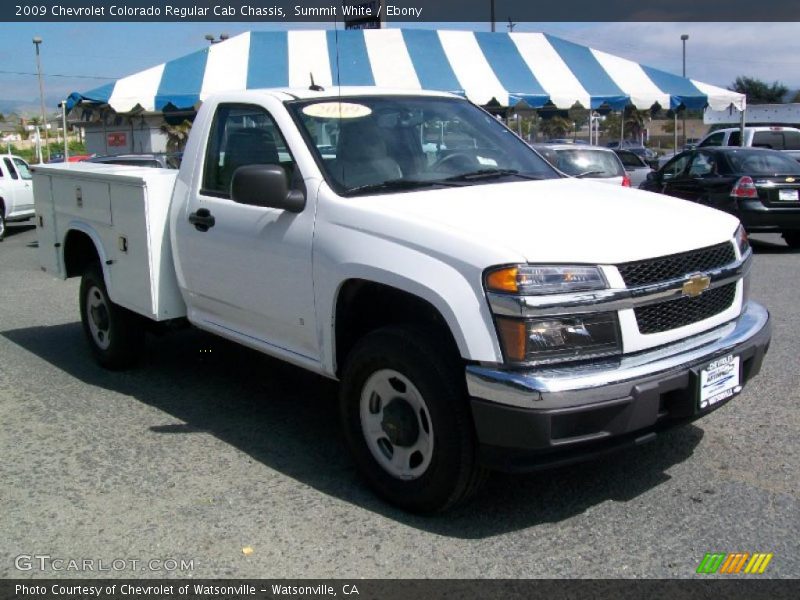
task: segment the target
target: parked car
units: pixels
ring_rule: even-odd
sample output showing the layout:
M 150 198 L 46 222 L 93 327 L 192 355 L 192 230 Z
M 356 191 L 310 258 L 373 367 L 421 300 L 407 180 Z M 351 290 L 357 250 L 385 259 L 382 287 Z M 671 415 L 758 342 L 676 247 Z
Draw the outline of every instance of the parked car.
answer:
M 18 156 L 10 155 L 3 155 L 0 159 L 0 241 L 4 238 L 7 222 L 30 220 L 34 215 L 34 199 L 32 187 L 32 176 L 27 162 Z
M 67 158 L 67 162 L 70 163 L 82 162 L 90 159 L 95 156 L 92 154 L 79 154 L 77 155 L 71 155 Z M 64 155 L 60 153 L 58 154 L 52 154 L 50 160 L 46 162 L 49 164 L 58 163 L 64 163 Z
M 140 166 L 156 168 L 179 169 L 182 156 L 182 153 L 139 153 L 135 154 L 126 154 L 98 156 L 89 159 L 88 162 L 110 164 L 133 166 Z
M 782 234 L 787 244 L 793 248 L 800 248 L 800 163 L 778 151 L 757 148 L 721 147 L 705 147 L 679 154 L 658 171 L 647 177 L 641 188 L 701 203 L 730 213 L 738 217 L 749 232 L 777 232 Z
M 647 175 L 653 171 L 652 167 L 642 158 L 628 149 L 617 149 L 613 152 L 618 156 L 630 178 L 630 183 L 632 187 L 637 187 L 646 180 Z
M 782 126 L 756 126 L 744 128 L 744 144 L 741 144 L 741 128 L 727 128 L 718 130 L 708 134 L 698 143 L 697 148 L 724 146 L 743 147 L 760 147 L 784 152 L 800 162 L 800 129 Z
M 586 145 L 589 143 L 584 140 L 580 139 L 564 138 L 557 139 L 551 139 L 544 142 L 547 144 L 573 144 Z
M 532 146 L 551 164 L 564 173 L 573 177 L 595 179 L 607 183 L 631 187 L 631 181 L 624 168 L 622 163 L 613 150 L 597 146 L 578 146 L 571 144 L 537 144 Z

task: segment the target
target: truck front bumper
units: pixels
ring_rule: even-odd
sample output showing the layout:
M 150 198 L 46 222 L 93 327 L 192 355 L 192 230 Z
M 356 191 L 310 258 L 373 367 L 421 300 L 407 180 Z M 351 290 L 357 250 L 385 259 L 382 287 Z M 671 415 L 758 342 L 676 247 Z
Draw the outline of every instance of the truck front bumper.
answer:
M 470 366 L 465 370 L 482 463 L 493 468 L 509 471 L 525 471 L 574 462 L 623 447 L 650 441 L 663 429 L 697 419 L 728 402 L 729 398 L 703 410 L 699 408 L 699 372 L 712 361 L 732 355 L 739 357 L 740 382 L 742 386 L 759 372 L 771 338 L 770 314 L 763 306 L 750 301 L 738 319 L 714 330 L 666 347 L 620 358 L 612 362 L 557 368 L 546 368 L 522 371 Z

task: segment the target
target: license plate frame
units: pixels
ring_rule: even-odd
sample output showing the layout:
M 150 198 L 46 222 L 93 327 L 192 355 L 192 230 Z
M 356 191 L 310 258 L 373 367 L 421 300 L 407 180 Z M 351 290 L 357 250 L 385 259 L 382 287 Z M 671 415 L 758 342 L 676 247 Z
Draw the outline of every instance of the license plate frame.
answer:
M 742 390 L 742 363 L 740 355 L 730 354 L 711 361 L 697 370 L 697 386 L 696 390 L 697 403 L 696 408 L 699 413 L 704 413 L 712 410 L 723 404 Z

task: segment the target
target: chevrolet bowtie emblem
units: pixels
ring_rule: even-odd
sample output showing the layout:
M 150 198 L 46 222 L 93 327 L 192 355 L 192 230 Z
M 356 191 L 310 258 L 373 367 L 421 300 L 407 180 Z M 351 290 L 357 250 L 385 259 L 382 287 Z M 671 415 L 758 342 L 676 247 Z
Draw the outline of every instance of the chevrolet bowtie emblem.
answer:
M 700 295 L 710 287 L 710 277 L 698 274 L 690 277 L 682 286 L 682 291 L 684 296 L 695 297 Z
M 793 177 L 787 177 L 785 180 L 785 182 L 790 183 L 792 183 L 796 181 L 797 180 Z

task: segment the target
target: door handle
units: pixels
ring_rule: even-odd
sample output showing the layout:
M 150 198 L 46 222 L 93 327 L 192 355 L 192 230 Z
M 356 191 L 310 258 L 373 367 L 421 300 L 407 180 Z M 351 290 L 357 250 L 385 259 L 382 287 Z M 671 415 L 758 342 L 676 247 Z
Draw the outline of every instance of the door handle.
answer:
M 196 212 L 190 213 L 188 219 L 190 223 L 192 223 L 197 230 L 202 232 L 206 232 L 215 225 L 215 218 L 207 208 L 199 208 Z

